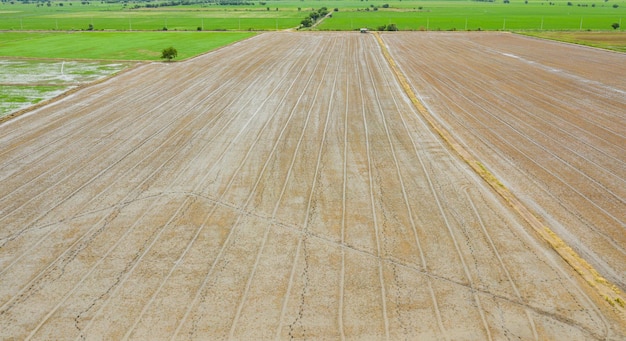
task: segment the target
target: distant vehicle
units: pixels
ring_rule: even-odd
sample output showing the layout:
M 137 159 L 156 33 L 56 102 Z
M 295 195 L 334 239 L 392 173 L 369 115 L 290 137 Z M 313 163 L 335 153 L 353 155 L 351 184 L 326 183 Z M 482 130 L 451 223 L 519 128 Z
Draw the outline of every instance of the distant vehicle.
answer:
M 360 31 L 360 33 L 368 33 L 368 29 L 366 28 L 361 28 Z

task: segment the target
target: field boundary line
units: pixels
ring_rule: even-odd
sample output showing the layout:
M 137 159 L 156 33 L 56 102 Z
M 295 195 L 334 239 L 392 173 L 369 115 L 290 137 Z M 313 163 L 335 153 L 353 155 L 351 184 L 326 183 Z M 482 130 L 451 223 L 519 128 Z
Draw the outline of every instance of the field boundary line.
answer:
M 395 62 L 382 38 L 378 32 L 373 32 L 380 47 L 381 51 L 401 86 L 419 114 L 426 120 L 431 127 L 442 139 L 447 146 L 456 154 L 500 196 L 514 211 L 518 213 L 549 246 L 557 252 L 559 256 L 577 272 L 588 285 L 622 317 L 626 317 L 626 296 L 614 285 L 600 275 L 596 269 L 579 255 L 547 226 L 543 224 L 535 214 L 529 209 L 474 156 L 469 151 L 456 141 L 450 132 L 437 122 L 416 95 L 406 77 Z

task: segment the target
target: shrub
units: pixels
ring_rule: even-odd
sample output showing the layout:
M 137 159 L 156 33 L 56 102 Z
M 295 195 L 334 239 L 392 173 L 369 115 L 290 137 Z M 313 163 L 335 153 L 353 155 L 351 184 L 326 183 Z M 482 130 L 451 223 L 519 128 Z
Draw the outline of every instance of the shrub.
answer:
M 313 23 L 313 22 L 310 17 L 308 17 L 306 18 L 301 21 L 301 25 L 304 27 L 311 27 Z
M 163 48 L 161 58 L 170 61 L 174 58 L 177 57 L 178 52 L 177 51 L 174 47 L 169 47 L 164 49 Z
M 377 27 L 377 31 L 398 31 L 397 25 L 395 24 L 388 24 L 390 25 L 385 25 L 379 26 Z

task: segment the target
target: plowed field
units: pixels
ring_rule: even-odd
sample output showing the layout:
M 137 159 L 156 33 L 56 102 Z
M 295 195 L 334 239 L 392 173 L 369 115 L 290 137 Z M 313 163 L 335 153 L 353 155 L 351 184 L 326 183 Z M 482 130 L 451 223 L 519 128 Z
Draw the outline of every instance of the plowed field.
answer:
M 385 36 L 392 53 L 433 115 L 452 132 L 502 181 L 574 249 L 614 283 L 626 291 L 626 54 L 617 53 L 505 34 L 406 34 Z
M 420 339 L 622 339 L 626 334 L 626 327 L 621 317 L 455 154 L 420 116 L 397 81 L 373 35 L 354 33 L 266 33 L 186 62 L 144 65 L 0 126 L 0 338 L 55 339 Z

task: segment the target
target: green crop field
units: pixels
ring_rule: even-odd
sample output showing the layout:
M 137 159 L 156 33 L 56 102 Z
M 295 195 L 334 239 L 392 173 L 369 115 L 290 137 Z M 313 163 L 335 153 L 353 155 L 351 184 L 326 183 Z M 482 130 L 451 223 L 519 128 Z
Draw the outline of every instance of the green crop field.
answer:
M 582 1 L 572 1 L 570 6 L 566 1 L 549 2 L 545 1 L 512 1 L 506 4 L 501 1 L 495 2 L 461 1 L 427 1 L 413 2 L 412 7 L 406 2 L 388 2 L 389 8 L 373 7 L 367 0 L 361 8 L 335 12 L 332 18 L 326 20 L 317 28 L 327 30 L 351 30 L 363 27 L 374 29 L 384 25 L 395 24 L 399 30 L 557 30 L 613 30 L 612 23 L 621 23 L 622 17 L 626 18 L 626 2 L 605 2 L 599 1 L 595 3 Z M 612 6 L 618 4 L 617 9 Z
M 306 14 L 299 11 L 295 8 L 279 9 L 272 7 L 258 5 L 242 6 L 221 6 L 199 5 L 171 6 L 155 8 L 146 8 L 147 2 L 139 2 L 135 4 L 109 3 L 89 3 L 74 1 L 53 1 L 50 6 L 18 3 L 12 5 L 4 2 L 0 6 L 0 30 L 122 30 L 126 31 L 159 30 L 191 31 L 202 30 L 220 31 L 225 30 L 279 30 L 296 27 Z
M 12 57 L 49 58 L 74 59 L 134 60 L 159 60 L 163 49 L 169 46 L 175 47 L 178 52 L 178 59 L 185 59 L 254 35 L 250 32 L 0 32 L 0 56 Z
M 328 30 L 350 30 L 366 27 L 375 29 L 383 25 L 394 24 L 402 30 L 613 30 L 612 23 L 619 23 L 626 18 L 626 0 L 575 0 L 569 1 L 527 0 L 496 0 L 492 2 L 463 0 L 393 0 L 342 0 L 332 1 L 320 0 L 239 2 L 242 5 L 219 5 L 215 2 L 184 0 L 188 5 L 169 6 L 173 0 L 131 1 L 124 2 L 58 1 L 25 3 L 15 0 L 3 0 L 0 4 L 0 30 L 122 30 L 126 31 L 147 30 L 191 31 L 202 30 L 279 30 L 297 27 L 312 10 L 327 6 L 329 10 L 337 9 L 332 18 L 326 20 L 315 29 Z

